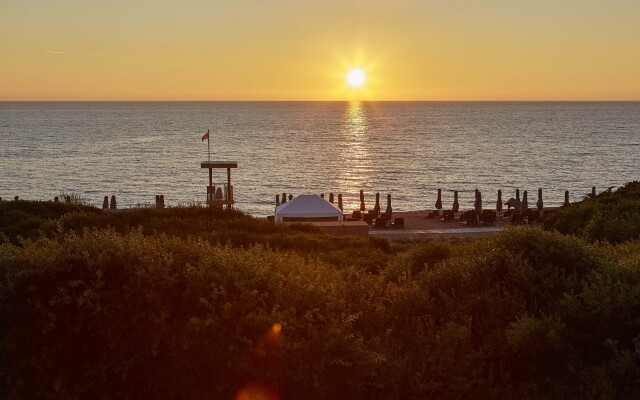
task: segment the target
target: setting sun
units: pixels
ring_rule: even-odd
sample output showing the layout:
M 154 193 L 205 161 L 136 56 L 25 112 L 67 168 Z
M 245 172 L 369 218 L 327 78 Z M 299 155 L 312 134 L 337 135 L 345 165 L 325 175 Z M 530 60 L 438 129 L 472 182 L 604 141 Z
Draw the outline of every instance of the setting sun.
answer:
M 347 75 L 347 81 L 349 85 L 353 87 L 357 87 L 361 86 L 364 82 L 365 80 L 365 76 L 364 72 L 360 69 L 356 68 L 349 71 Z

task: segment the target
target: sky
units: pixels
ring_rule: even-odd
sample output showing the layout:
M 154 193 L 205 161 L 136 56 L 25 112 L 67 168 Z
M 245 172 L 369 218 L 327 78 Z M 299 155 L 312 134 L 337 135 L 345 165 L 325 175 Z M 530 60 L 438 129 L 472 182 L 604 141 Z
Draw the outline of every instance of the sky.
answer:
M 0 100 L 355 100 L 414 101 L 553 100 L 640 100 L 640 1 L 636 0 L 393 0 L 269 0 L 108 0 L 0 0 Z M 362 86 L 354 89 L 347 84 L 346 75 L 351 68 L 361 68 L 367 78 Z

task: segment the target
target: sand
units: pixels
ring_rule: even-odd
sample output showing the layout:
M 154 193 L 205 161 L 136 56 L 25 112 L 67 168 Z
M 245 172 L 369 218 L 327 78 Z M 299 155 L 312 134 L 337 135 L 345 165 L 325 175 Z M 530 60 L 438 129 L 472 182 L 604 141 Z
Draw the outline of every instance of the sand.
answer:
M 405 229 L 379 229 L 371 228 L 369 234 L 374 237 L 384 238 L 393 241 L 418 240 L 453 238 L 467 239 L 496 234 L 510 225 L 505 221 L 497 221 L 496 226 L 488 226 L 468 227 L 457 222 L 442 222 L 438 220 L 430 219 L 426 218 L 431 210 L 421 210 L 423 211 L 397 212 L 392 213 L 394 218 L 402 217 L 405 221 Z

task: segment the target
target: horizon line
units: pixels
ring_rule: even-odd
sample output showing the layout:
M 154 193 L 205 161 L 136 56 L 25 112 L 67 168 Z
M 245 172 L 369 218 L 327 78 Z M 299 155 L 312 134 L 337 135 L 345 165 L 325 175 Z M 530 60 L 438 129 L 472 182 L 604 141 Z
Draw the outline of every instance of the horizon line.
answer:
M 108 102 L 137 103 L 147 102 L 200 103 L 216 102 L 257 103 L 273 103 L 277 102 L 288 103 L 296 102 L 319 103 L 360 102 L 373 103 L 377 102 L 394 103 L 570 103 L 602 103 L 606 102 L 613 103 L 631 103 L 640 102 L 640 98 L 631 100 L 625 99 L 585 99 L 537 100 L 469 100 L 364 100 L 352 99 L 330 100 L 229 100 L 220 99 L 216 100 L 133 100 L 84 100 L 80 99 L 66 100 L 22 100 L 0 99 L 0 103 L 16 102 L 29 103 L 39 103 L 52 102 L 62 103 L 66 102 L 70 103 L 77 102 Z

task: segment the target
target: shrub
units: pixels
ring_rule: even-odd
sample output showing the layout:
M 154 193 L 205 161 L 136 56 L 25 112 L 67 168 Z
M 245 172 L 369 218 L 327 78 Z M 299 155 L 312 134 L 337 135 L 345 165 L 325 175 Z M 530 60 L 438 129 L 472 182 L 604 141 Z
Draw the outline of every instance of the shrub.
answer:
M 317 258 L 337 266 L 356 265 L 370 271 L 377 271 L 385 266 L 391 250 L 385 240 L 350 237 L 336 237 L 323 233 L 320 229 L 309 224 L 296 224 L 289 226 L 276 225 L 264 219 L 252 218 L 239 211 L 214 208 L 190 207 L 181 207 L 162 209 L 149 208 L 128 210 L 120 212 L 103 212 L 95 208 L 77 205 L 73 203 L 21 202 L 3 202 L 2 206 L 7 206 L 0 215 L 0 233 L 4 233 L 14 243 L 19 243 L 18 237 L 35 238 L 42 234 L 52 238 L 62 232 L 80 232 L 85 228 L 114 229 L 118 232 L 124 234 L 140 228 L 145 235 L 165 234 L 182 238 L 200 238 L 213 243 L 228 244 L 235 247 L 248 248 L 256 244 L 262 244 L 274 249 L 293 250 L 309 259 Z
M 0 267 L 3 272 L 2 314 L 6 323 L 2 341 L 3 357 L 2 377 L 8 398 L 58 397 L 63 398 L 192 398 L 231 397 L 246 384 L 265 382 L 292 398 L 355 398 L 374 392 L 376 371 L 382 360 L 370 339 L 354 328 L 359 318 L 380 301 L 374 296 L 376 281 L 354 270 L 339 271 L 322 263 L 308 264 L 298 255 L 272 252 L 259 246 L 247 249 L 213 246 L 200 240 L 183 240 L 160 235 L 144 237 L 140 230 L 122 236 L 111 230 L 103 232 L 93 230 L 80 235 L 70 234 L 62 238 L 23 242 L 21 247 L 3 245 L 0 255 Z
M 610 389 L 613 398 L 636 392 L 627 388 L 640 377 L 640 369 L 636 362 L 634 340 L 638 332 L 640 288 L 637 245 L 598 247 L 576 238 L 542 230 L 518 228 L 506 231 L 493 237 L 466 243 L 430 243 L 419 246 L 404 261 L 408 271 L 416 260 L 427 266 L 413 278 L 395 281 L 400 287 L 393 297 L 393 316 L 390 320 L 393 338 L 387 346 L 396 360 L 395 379 L 387 385 L 398 388 L 401 398 L 556 398 L 583 398 L 584 393 L 603 393 Z M 624 384 L 613 388 L 591 385 L 596 376 L 603 382 Z M 613 367 L 625 360 L 625 377 L 616 376 Z M 610 343 L 616 343 L 618 353 L 612 351 Z M 608 275 L 607 281 L 598 277 Z M 593 381 L 583 380 L 588 375 Z M 442 251 L 450 246 L 452 251 Z
M 635 181 L 626 184 L 617 190 L 603 192 L 593 197 L 587 197 L 584 201 L 572 204 L 548 214 L 545 218 L 544 224 L 547 229 L 553 229 L 566 234 L 575 234 L 592 241 L 608 241 L 614 243 L 619 243 L 629 240 L 640 238 L 640 181 Z

